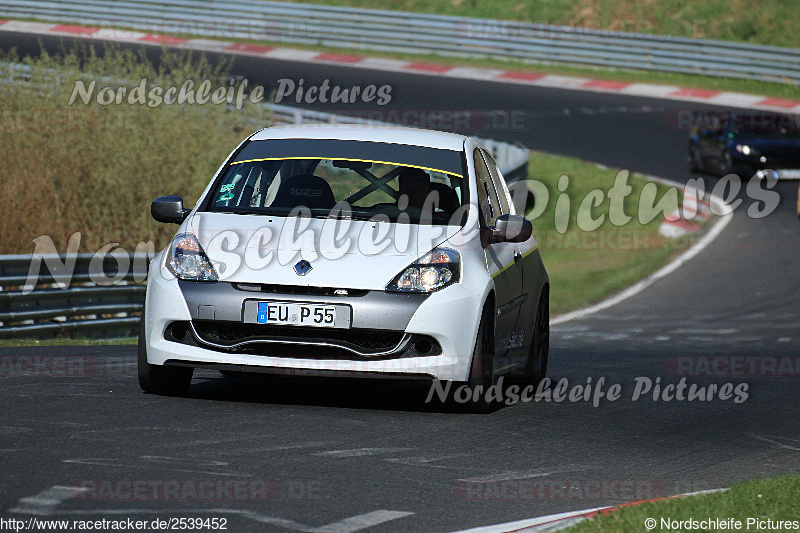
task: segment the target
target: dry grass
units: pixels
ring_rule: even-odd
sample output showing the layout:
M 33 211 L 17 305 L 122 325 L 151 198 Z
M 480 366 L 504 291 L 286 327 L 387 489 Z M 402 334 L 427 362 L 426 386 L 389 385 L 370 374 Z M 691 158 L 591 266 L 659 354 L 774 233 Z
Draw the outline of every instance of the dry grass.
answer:
M 51 56 L 43 52 L 40 57 L 19 59 L 13 53 L 0 58 L 0 62 L 20 61 L 31 67 L 30 85 L 0 83 L 0 171 L 4 192 L 0 201 L 0 254 L 33 252 L 33 238 L 49 234 L 59 251 L 64 251 L 70 234 L 82 232 L 81 251 L 93 251 L 112 241 L 132 251 L 138 243 L 153 240 L 157 249 L 165 244 L 174 229 L 151 220 L 148 207 L 153 198 L 166 194 L 180 194 L 191 206 L 232 148 L 258 126 L 252 121 L 257 105 L 238 112 L 221 105 L 162 105 L 156 108 L 125 104 L 101 106 L 94 99 L 86 106 L 78 98 L 72 106 L 67 105 L 77 79 L 102 78 L 97 86 L 135 85 L 144 77 L 153 85 L 180 87 L 186 79 L 213 79 L 216 87 L 224 77 L 228 64 L 211 65 L 201 56 L 165 50 L 159 65 L 152 64 L 143 54 L 110 49 L 101 57 L 88 47 Z

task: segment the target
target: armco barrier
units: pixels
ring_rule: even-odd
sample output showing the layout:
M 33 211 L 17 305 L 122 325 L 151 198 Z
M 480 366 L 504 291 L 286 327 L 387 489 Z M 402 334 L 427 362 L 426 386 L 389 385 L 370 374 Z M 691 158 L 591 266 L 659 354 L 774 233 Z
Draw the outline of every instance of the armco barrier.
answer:
M 364 50 L 508 59 L 538 63 L 559 63 L 728 77 L 798 84 L 800 80 L 800 50 L 769 46 L 535 24 L 523 22 L 401 12 L 258 0 L 203 1 L 183 0 L 5 0 L 0 7 L 0 17 L 19 18 L 205 37 L 281 42 Z
M 146 278 L 149 256 L 145 254 L 106 255 L 78 254 L 71 257 L 52 255 L 33 257 L 29 255 L 14 255 L 0 256 L 0 338 L 53 336 L 58 333 L 70 334 L 79 333 L 91 336 L 123 336 L 133 334 L 139 321 L 138 316 L 144 300 L 145 287 L 141 282 Z

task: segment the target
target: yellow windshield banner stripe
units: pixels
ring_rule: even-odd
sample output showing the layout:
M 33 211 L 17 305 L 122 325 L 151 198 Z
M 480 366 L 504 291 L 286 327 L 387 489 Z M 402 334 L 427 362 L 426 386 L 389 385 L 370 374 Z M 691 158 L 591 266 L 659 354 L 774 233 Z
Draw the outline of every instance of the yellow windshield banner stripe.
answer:
M 295 160 L 316 160 L 347 161 L 362 162 L 376 164 L 381 164 L 394 165 L 415 168 L 442 173 L 458 177 L 462 177 L 460 174 L 435 168 L 407 164 L 394 162 L 373 160 L 336 157 L 338 158 L 324 157 L 300 156 L 302 157 L 285 157 L 265 158 L 242 160 L 231 163 L 232 165 L 255 162 L 264 161 Z

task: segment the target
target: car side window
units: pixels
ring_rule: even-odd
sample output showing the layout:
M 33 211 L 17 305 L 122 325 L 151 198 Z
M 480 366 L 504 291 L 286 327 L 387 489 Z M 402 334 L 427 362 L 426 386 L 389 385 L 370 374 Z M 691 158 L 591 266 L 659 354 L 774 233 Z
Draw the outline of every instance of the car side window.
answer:
M 499 214 L 510 214 L 510 210 L 506 189 L 504 185 L 504 181 L 492 157 L 486 151 L 482 151 L 487 166 L 491 177 L 491 181 L 496 195 L 501 213 Z
M 501 214 L 496 193 L 491 182 L 491 176 L 489 170 L 479 149 L 475 149 L 473 156 L 477 182 L 479 208 L 484 222 L 488 226 L 494 226 L 496 222 L 496 218 Z

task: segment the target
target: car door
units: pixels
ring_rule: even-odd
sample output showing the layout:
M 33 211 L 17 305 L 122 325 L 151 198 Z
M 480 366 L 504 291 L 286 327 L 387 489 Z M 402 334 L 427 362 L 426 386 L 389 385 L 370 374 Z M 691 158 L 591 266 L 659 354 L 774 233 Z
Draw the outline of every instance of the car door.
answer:
M 514 324 L 506 344 L 510 354 L 527 358 L 526 343 L 530 340 L 525 337 L 531 334 L 529 330 L 534 318 L 531 314 L 531 310 L 535 310 L 530 301 L 529 294 L 534 278 L 533 273 L 535 269 L 526 272 L 525 264 L 531 261 L 532 257 L 527 253 L 535 247 L 533 239 L 520 243 L 508 243 L 512 251 L 513 265 L 509 266 L 505 273 L 516 290 L 506 309 L 502 310 L 509 316 L 509 320 L 514 317 Z M 487 164 L 495 191 L 499 201 L 501 212 L 515 214 L 504 179 L 491 155 L 484 151 L 483 154 Z M 528 280 L 526 274 L 530 275 Z
M 535 239 L 531 238 L 524 242 L 518 243 L 509 243 L 513 252 L 514 266 L 509 268 L 509 273 L 518 289 L 517 293 L 510 303 L 509 313 L 517 316 L 516 321 L 509 340 L 509 348 L 511 355 L 516 354 L 526 360 L 531 333 L 531 327 L 535 319 L 536 303 L 531 301 L 537 297 L 531 295 L 538 292 L 535 281 L 539 270 L 531 263 L 535 260 L 531 254 L 537 247 Z M 508 191 L 505 181 L 496 164 L 489 154 L 485 153 L 487 163 L 503 212 L 517 214 L 510 200 L 511 196 Z
M 502 370 L 504 365 L 500 358 L 507 356 L 517 322 L 519 309 L 516 300 L 521 291 L 522 281 L 522 273 L 515 261 L 516 244 L 512 243 L 486 243 L 484 250 L 487 267 L 494 281 L 497 307 L 495 338 L 495 353 L 496 371 Z M 488 166 L 491 159 L 486 157 L 480 148 L 476 148 L 473 154 L 474 164 L 476 172 L 479 204 L 484 223 L 487 227 L 493 227 L 500 215 L 508 213 L 508 204 L 505 196 L 500 200 Z

